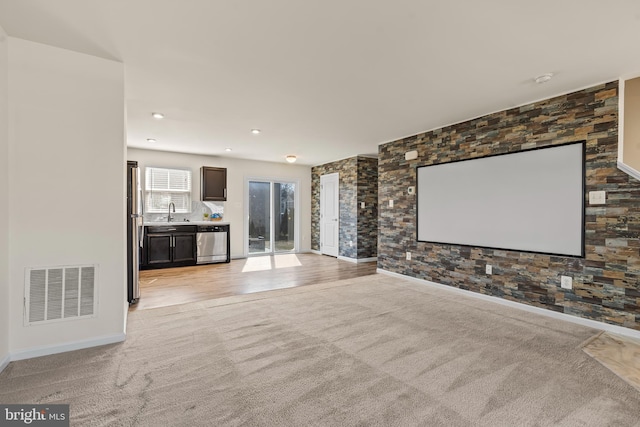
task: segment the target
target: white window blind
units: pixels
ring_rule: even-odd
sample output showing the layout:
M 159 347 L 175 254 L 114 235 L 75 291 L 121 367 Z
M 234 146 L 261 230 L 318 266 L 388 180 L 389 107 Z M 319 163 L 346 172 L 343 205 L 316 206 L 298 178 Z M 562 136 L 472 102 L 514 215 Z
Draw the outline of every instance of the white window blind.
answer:
M 168 212 L 170 202 L 174 202 L 176 213 L 189 213 L 191 210 L 191 187 L 192 175 L 190 170 L 172 169 L 163 168 L 147 167 L 145 171 L 146 211 L 152 213 L 163 213 Z

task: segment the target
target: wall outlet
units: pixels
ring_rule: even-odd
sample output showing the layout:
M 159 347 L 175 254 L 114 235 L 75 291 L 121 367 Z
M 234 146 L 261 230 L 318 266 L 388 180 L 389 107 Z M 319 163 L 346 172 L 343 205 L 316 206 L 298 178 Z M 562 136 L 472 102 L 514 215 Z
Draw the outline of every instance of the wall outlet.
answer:
M 564 289 L 572 289 L 572 278 L 568 276 L 561 276 L 561 287 Z
M 488 264 L 487 264 L 485 269 L 486 273 L 486 274 L 491 275 L 492 273 L 492 265 Z
M 590 191 L 589 194 L 589 204 L 594 205 L 605 204 L 606 202 L 606 192 L 604 191 Z
M 406 260 L 411 260 L 411 252 L 406 252 Z
M 365 207 L 365 202 L 361 202 L 360 205 L 360 206 L 363 210 Z
M 394 200 L 389 200 L 389 207 L 392 208 L 394 207 Z
M 350 240 L 349 243 L 349 247 L 352 247 L 353 245 L 353 241 Z

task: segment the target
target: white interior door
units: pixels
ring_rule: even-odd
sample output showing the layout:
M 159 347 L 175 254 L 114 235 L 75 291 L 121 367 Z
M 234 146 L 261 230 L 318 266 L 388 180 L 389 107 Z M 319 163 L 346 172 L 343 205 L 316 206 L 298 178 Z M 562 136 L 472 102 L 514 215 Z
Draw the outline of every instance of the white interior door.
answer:
M 321 215 L 320 222 L 320 243 L 321 253 L 324 254 L 337 257 L 339 249 L 339 173 L 332 173 L 334 174 L 322 175 L 320 178 L 321 187 L 320 192 L 320 211 Z

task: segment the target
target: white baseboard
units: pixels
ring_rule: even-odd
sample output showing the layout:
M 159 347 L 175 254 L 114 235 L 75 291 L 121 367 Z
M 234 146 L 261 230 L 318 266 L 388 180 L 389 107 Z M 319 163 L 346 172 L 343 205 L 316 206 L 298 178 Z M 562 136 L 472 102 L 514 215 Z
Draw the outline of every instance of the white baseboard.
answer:
M 10 360 L 13 361 L 26 359 L 60 353 L 87 348 L 120 342 L 124 341 L 127 335 L 123 333 L 97 338 L 72 342 L 60 345 L 56 345 L 37 347 L 27 349 L 19 350 L 10 354 Z
M 10 355 L 11 354 L 7 354 L 1 361 L 0 359 L 0 373 L 7 367 L 11 360 Z
M 340 260 L 346 261 L 354 263 L 361 263 L 372 262 L 377 261 L 377 257 L 363 258 L 353 258 L 341 256 L 336 257 Z
M 529 312 L 542 315 L 560 320 L 566 321 L 588 327 L 613 333 L 619 335 L 630 337 L 636 339 L 640 339 L 640 331 L 593 320 L 579 317 L 546 309 L 508 300 L 493 296 L 483 294 L 433 282 L 377 268 L 377 273 L 383 274 L 400 278 L 424 285 L 483 300 L 507 306 Z

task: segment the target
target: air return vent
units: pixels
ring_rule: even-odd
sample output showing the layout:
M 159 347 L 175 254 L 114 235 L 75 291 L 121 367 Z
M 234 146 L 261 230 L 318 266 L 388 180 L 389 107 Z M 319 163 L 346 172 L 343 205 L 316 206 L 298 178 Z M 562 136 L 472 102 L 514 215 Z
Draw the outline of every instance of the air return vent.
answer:
M 26 269 L 25 292 L 25 325 L 48 323 L 54 321 L 67 320 L 94 316 L 97 302 L 96 295 L 97 265 L 90 265 L 86 266 L 74 266 L 31 268 Z

